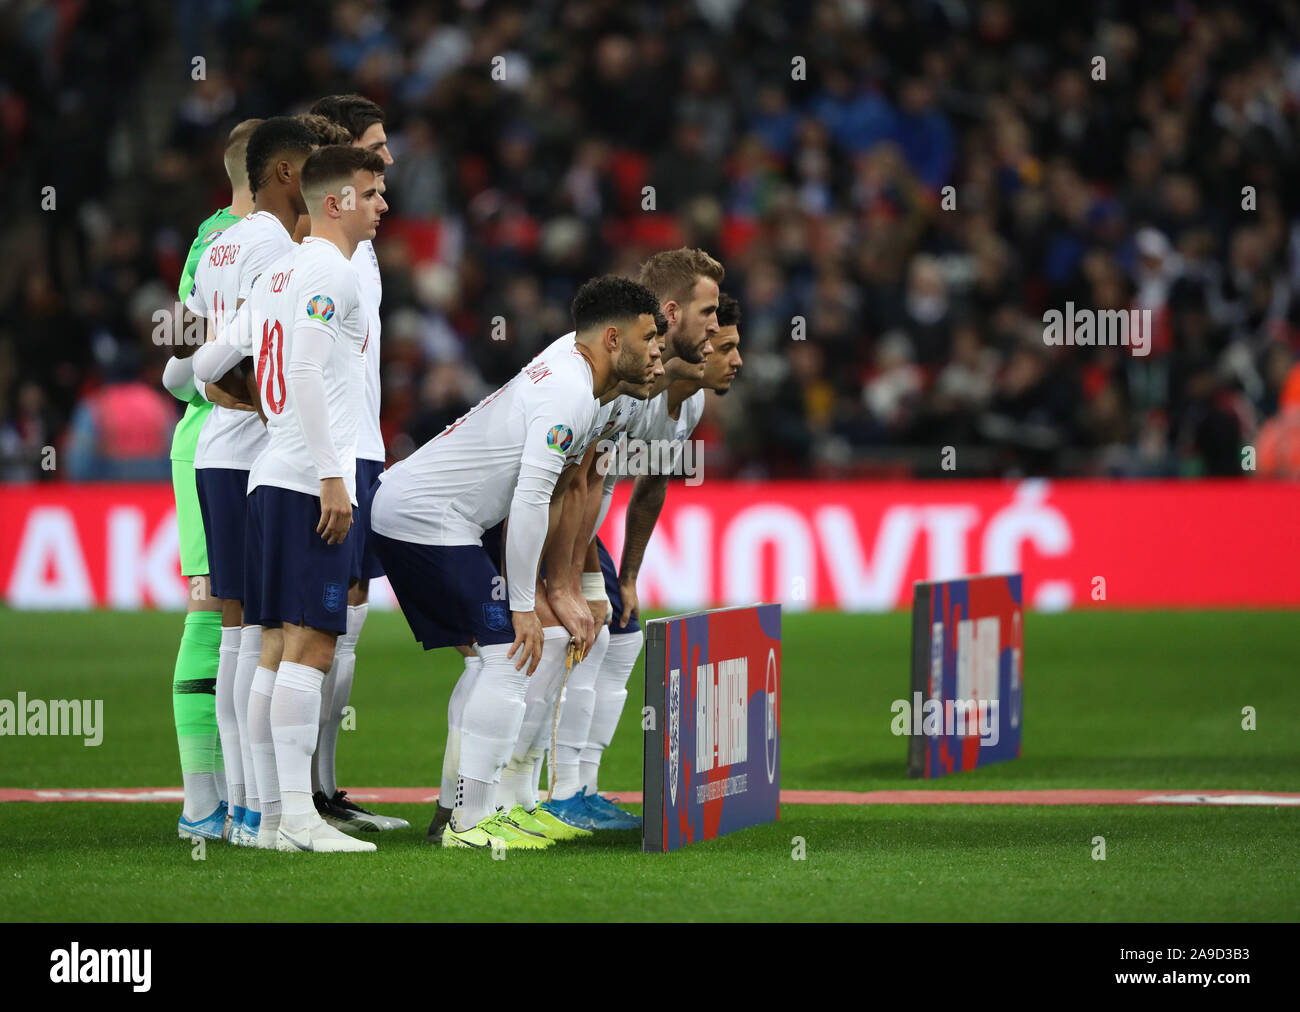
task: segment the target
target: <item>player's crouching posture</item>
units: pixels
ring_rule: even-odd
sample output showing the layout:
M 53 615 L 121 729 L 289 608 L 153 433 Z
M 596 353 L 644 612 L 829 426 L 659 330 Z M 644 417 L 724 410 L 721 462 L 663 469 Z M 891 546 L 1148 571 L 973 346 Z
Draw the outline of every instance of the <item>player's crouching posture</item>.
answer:
M 669 473 L 638 476 L 629 502 L 621 566 L 616 578 L 613 560 L 603 544 L 597 539 L 601 570 L 613 611 L 609 644 L 596 681 L 594 706 L 579 760 L 580 796 L 584 799 L 592 828 L 631 828 L 641 821 L 599 793 L 598 778 L 602 758 L 618 724 L 627 697 L 626 684 L 639 654 L 642 640 L 635 580 L 667 493 Z M 703 413 L 705 389 L 722 396 L 728 393 L 742 363 L 739 348 L 740 307 L 734 298 L 722 293 L 716 301 L 717 330 L 712 333 L 700 380 L 676 380 L 662 394 L 647 402 L 629 426 L 630 439 L 670 440 L 679 445 L 691 436 Z M 600 514 L 603 518 L 617 473 L 612 471 L 606 476 L 605 501 Z M 580 736 L 578 728 L 569 728 L 570 741 Z
M 362 404 L 367 315 L 350 258 L 359 242 L 373 237 L 386 206 L 376 181 L 385 168 L 380 156 L 356 147 L 332 146 L 319 149 L 302 165 L 301 186 L 311 219 L 311 232 L 298 249 L 273 263 L 256 281 L 247 308 L 260 343 L 257 358 L 258 387 L 270 439 L 250 473 L 245 604 L 248 618 L 264 628 L 281 626 L 283 645 L 270 704 L 270 722 L 281 807 L 276 845 L 281 851 L 370 852 L 376 847 L 332 828 L 317 812 L 312 795 L 312 763 L 317 741 L 322 680 L 332 664 L 337 637 L 346 631 L 346 600 L 354 549 L 349 537 L 355 504 L 355 447 Z
M 544 630 L 537 595 L 539 565 L 550 522 L 550 508 L 568 453 L 590 441 L 597 425 L 598 400 L 624 380 L 644 384 L 654 372 L 659 353 L 654 318 L 656 303 L 651 292 L 628 280 L 605 277 L 586 282 L 572 302 L 575 331 L 570 347 L 553 347 L 411 456 L 383 474 L 373 501 L 370 525 L 385 571 L 414 635 L 427 649 L 474 644 L 481 662 L 465 700 L 460 738 L 457 804 L 440 838 L 443 846 L 529 848 L 550 845 L 536 832 L 521 832 L 496 805 L 496 787 L 518 741 L 525 714 L 529 679 L 556 656 L 562 667 L 569 630 L 558 624 Z M 502 575 L 483 546 L 484 534 L 506 519 Z M 555 609 L 563 619 L 568 601 Z

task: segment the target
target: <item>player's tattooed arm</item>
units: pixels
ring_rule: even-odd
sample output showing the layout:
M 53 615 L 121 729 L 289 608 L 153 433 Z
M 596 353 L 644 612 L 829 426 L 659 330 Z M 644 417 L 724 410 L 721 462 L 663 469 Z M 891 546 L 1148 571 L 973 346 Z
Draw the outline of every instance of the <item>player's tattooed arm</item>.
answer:
M 636 581 L 645 551 L 666 497 L 668 477 L 663 475 L 645 475 L 636 477 L 627 510 L 624 547 L 619 572 L 619 584 L 625 607 L 619 623 L 624 625 L 639 605 L 636 595 Z

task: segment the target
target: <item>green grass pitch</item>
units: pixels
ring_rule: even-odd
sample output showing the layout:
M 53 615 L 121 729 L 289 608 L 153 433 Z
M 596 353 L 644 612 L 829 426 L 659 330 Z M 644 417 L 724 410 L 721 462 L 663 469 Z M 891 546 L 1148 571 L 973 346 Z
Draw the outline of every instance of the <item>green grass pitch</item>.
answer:
M 1295 920 L 1300 909 L 1300 809 L 1288 807 L 785 805 L 780 821 L 668 855 L 641 855 L 636 833 L 613 834 L 495 862 L 486 854 L 431 849 L 422 843 L 430 809 L 416 805 L 377 806 L 409 819 L 412 831 L 378 836 L 379 853 L 338 858 L 246 851 L 209 843 L 204 860 L 174 834 L 178 805 L 151 803 L 0 803 L 0 920 L 254 920 L 970 920 L 1133 921 Z M 906 740 L 890 734 L 891 701 L 908 696 L 909 616 L 785 615 L 782 787 L 855 790 L 925 787 L 978 789 L 1085 788 L 1300 790 L 1300 624 L 1292 612 L 1078 612 L 1027 617 L 1023 758 L 932 783 L 905 777 Z M 170 705 L 171 670 L 182 619 L 178 615 L 106 613 L 52 615 L 0 611 L 0 698 L 103 699 L 105 733 L 98 749 L 69 738 L 0 737 L 0 788 L 166 787 L 180 782 Z M 448 695 L 460 663 L 449 651 L 423 654 L 396 613 L 371 613 L 361 640 L 353 701 L 357 726 L 340 741 L 339 768 L 343 785 L 418 786 L 438 783 Z M 640 671 L 633 673 L 625 717 L 602 770 L 603 789 L 640 789 Z M 1092 860 L 1095 836 L 1106 838 L 1106 861 Z M 1241 728 L 1245 706 L 1255 707 L 1257 730 Z M 806 860 L 793 859 L 794 837 L 803 838 Z

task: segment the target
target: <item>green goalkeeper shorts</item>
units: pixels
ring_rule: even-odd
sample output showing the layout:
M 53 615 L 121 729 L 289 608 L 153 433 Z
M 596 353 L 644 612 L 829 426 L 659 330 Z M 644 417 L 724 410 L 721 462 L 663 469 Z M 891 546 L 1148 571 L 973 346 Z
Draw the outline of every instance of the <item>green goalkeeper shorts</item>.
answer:
M 176 506 L 177 525 L 182 576 L 208 575 L 209 569 L 204 527 L 198 499 L 193 461 L 172 459 L 171 464 Z

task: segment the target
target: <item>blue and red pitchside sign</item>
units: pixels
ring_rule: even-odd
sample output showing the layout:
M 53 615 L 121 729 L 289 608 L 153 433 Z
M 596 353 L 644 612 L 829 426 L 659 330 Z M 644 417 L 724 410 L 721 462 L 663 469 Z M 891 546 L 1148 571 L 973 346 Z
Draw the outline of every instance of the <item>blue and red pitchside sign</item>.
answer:
M 779 818 L 781 611 L 779 605 L 756 605 L 695 613 L 646 622 L 645 702 L 655 717 L 654 726 L 644 732 L 643 795 L 644 805 L 643 852 L 665 852 Z
M 895 732 L 909 735 L 908 776 L 934 778 L 1018 757 L 1021 750 L 1023 665 L 1023 606 L 1021 574 L 970 577 L 951 581 L 919 581 L 914 584 L 911 699 L 895 704 Z

